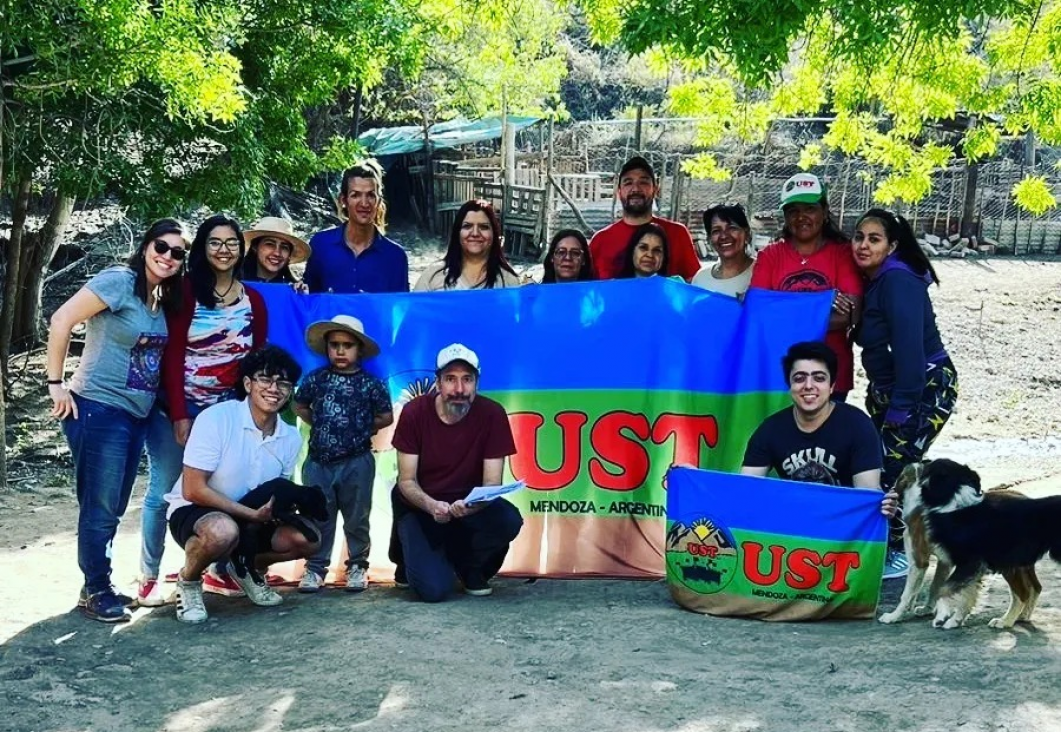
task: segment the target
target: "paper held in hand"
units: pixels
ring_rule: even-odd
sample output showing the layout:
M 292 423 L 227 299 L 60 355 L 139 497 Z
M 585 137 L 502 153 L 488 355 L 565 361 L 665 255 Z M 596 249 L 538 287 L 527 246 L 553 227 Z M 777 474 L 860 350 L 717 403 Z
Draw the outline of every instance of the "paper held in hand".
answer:
M 524 481 L 517 481 L 515 482 L 498 486 L 491 486 L 475 487 L 464 500 L 465 505 L 471 505 L 492 500 L 499 497 L 519 490 L 525 487 Z

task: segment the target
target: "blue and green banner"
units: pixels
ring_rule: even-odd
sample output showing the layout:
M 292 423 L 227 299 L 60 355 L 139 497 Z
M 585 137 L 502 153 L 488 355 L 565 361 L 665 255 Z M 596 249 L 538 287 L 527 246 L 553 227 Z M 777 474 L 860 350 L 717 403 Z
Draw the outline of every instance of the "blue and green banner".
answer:
M 881 492 L 677 467 L 669 472 L 666 544 L 667 582 L 675 601 L 687 609 L 717 615 L 750 616 L 768 620 L 801 620 L 873 617 L 878 601 L 886 549 L 886 520 L 880 512 Z
M 789 403 L 780 360 L 791 343 L 824 337 L 834 294 L 751 291 L 743 302 L 666 278 L 534 286 L 499 290 L 375 295 L 302 295 L 282 285 L 255 285 L 268 302 L 270 340 L 291 350 L 307 369 L 325 362 L 306 347 L 303 335 L 308 324 L 344 313 L 360 318 L 383 352 L 364 366 L 388 383 L 399 420 L 402 403 L 432 388 L 437 351 L 457 341 L 476 351 L 481 361 L 480 392 L 502 403 L 508 411 L 518 450 L 507 469 L 529 487 L 512 498 L 524 514 L 525 526 L 505 565 L 506 572 L 538 576 L 662 577 L 664 570 L 665 473 L 672 464 L 686 464 L 722 471 L 738 470 L 748 437 L 765 416 Z

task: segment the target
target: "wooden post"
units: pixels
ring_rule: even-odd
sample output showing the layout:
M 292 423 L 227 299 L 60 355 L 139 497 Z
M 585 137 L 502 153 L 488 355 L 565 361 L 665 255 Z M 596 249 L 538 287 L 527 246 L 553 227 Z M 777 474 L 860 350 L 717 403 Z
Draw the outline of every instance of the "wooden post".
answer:
M 642 139 L 643 115 L 644 105 L 638 103 L 636 110 L 636 116 L 634 142 L 634 149 L 635 153 L 640 154 L 642 147 Z
M 424 144 L 424 169 L 423 173 L 425 196 L 425 216 L 429 233 L 435 233 L 439 227 L 435 219 L 438 215 L 434 185 L 432 150 L 429 132 L 430 127 L 426 110 L 422 114 L 422 121 Z
M 553 234 L 553 197 L 550 182 L 553 172 L 554 124 L 554 120 L 550 118 L 548 124 L 548 146 L 545 158 L 545 173 L 542 178 L 543 196 L 542 204 L 543 208 L 543 223 L 542 238 L 540 242 L 541 258 L 544 258 L 548 243 L 551 239 Z

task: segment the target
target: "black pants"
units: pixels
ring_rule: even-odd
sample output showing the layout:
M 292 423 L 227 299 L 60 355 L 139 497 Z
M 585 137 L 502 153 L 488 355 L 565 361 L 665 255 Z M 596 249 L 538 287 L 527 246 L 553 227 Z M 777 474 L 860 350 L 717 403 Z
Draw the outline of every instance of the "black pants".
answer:
M 425 602 L 437 602 L 446 598 L 453 589 L 455 574 L 462 578 L 479 574 L 486 580 L 495 575 L 502 566 L 510 544 L 520 531 L 523 521 L 517 508 L 503 498 L 495 500 L 473 515 L 438 524 L 432 516 L 406 504 L 396 487 L 392 492 L 393 522 L 389 556 L 394 563 L 405 570 L 406 580 Z

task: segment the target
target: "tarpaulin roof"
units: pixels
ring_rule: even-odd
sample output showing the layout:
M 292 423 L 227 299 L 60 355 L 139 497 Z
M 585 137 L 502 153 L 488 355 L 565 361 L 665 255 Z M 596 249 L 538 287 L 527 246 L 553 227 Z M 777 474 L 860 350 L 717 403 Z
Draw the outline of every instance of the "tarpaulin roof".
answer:
M 500 138 L 502 134 L 502 117 L 490 117 L 474 121 L 461 118 L 432 125 L 429 129 L 429 138 L 432 149 L 451 148 L 467 144 Z M 423 128 L 418 126 L 402 126 L 387 128 L 375 128 L 362 133 L 357 140 L 374 156 L 400 155 L 424 151 L 425 144 Z M 509 115 L 506 120 L 518 130 L 534 125 L 540 118 Z

